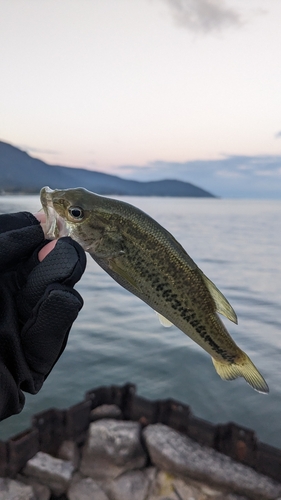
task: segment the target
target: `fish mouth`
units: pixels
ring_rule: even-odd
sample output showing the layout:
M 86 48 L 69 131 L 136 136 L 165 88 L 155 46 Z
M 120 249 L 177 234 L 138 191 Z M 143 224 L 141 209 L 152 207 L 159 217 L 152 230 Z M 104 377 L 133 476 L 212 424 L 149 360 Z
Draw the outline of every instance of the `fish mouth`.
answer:
M 69 236 L 69 229 L 66 222 L 64 218 L 59 215 L 56 211 L 53 205 L 53 195 L 56 190 L 53 190 L 47 186 L 42 188 L 40 192 L 40 199 L 44 212 L 46 216 L 46 222 L 42 224 L 42 228 L 46 239 L 57 239 L 62 237 Z

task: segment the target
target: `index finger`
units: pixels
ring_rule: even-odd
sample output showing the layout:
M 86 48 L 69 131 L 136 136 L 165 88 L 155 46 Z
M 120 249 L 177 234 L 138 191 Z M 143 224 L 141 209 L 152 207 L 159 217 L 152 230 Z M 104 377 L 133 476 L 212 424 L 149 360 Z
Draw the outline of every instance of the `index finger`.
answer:
M 39 262 L 42 262 L 46 257 L 54 248 L 56 245 L 58 240 L 53 240 L 48 243 L 42 248 L 41 249 L 38 253 L 38 258 Z

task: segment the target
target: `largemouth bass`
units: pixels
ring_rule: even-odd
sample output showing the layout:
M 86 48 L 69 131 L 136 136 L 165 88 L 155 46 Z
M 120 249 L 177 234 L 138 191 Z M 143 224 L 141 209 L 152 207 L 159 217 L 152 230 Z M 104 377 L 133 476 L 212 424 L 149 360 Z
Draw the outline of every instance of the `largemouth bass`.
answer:
M 210 281 L 172 235 L 152 218 L 137 208 L 127 203 L 95 194 L 83 188 L 55 190 L 46 187 L 41 190 L 41 202 L 46 216 L 45 235 L 51 239 L 65 236 L 69 236 L 79 243 L 106 272 L 123 287 L 141 299 L 158 313 L 163 324 L 173 324 L 211 355 L 216 370 L 222 379 L 230 380 L 242 377 L 256 390 L 263 393 L 269 392 L 266 382 L 248 356 L 234 342 L 217 313 L 222 314 L 237 324 L 236 314 L 227 300 L 214 284 Z

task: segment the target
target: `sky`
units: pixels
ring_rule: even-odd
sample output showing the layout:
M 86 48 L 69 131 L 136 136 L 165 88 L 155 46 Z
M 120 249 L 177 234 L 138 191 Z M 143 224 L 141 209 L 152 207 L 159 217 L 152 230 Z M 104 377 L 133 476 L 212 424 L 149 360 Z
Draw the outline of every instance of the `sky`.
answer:
M 281 198 L 281 69 L 280 58 L 281 36 L 281 0 L 160 0 L 0 0 L 0 140 L 8 142 L 51 164 L 83 167 L 138 180 L 151 180 L 171 178 L 192 182 L 220 196 L 235 197 Z

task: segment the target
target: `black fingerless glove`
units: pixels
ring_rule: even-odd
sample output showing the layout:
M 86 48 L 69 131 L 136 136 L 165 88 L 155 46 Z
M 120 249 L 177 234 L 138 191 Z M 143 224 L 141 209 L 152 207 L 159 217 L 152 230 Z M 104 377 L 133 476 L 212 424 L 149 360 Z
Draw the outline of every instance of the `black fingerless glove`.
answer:
M 0 420 L 21 411 L 24 405 L 25 398 L 22 390 L 34 394 L 38 392 L 49 373 L 65 348 L 71 326 L 83 304 L 82 297 L 72 288 L 83 274 L 86 264 L 85 253 L 80 245 L 67 237 L 59 239 L 54 249 L 39 263 L 38 252 L 46 243 L 43 232 L 38 220 L 27 211 L 15 214 L 0 215 Z

